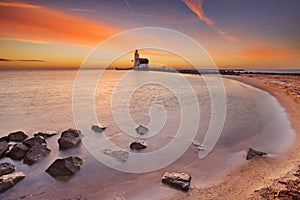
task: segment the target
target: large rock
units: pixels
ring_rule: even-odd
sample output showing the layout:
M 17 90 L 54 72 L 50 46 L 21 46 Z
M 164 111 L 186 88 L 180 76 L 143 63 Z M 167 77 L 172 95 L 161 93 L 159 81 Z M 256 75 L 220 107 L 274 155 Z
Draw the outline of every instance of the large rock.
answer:
M 26 154 L 29 149 L 26 145 L 21 143 L 16 143 L 18 144 L 15 144 L 12 148 L 7 154 L 7 156 L 11 158 L 16 160 L 20 160 L 24 158 Z
M 4 163 L 0 163 L 0 176 L 4 175 L 9 174 L 15 171 L 15 165 L 14 165 L 10 163 L 6 162 Z
M 54 136 L 58 133 L 54 132 L 37 132 L 39 133 L 35 133 L 34 136 L 40 136 L 44 138 L 45 139 L 46 139 L 50 137 Z
M 0 157 L 2 157 L 9 148 L 9 145 L 7 141 L 0 141 Z
M 45 139 L 43 139 L 45 138 L 40 136 L 37 136 L 30 138 L 24 141 L 23 144 L 24 144 L 31 148 L 32 147 L 36 145 L 37 144 L 47 144 Z
M 67 130 L 62 132 L 61 136 L 58 140 L 59 146 L 61 149 L 65 149 L 74 147 L 78 145 L 81 141 L 80 135 L 81 133 L 81 131 L 76 129 L 69 129 Z
M 149 129 L 146 127 L 142 125 L 140 125 L 135 129 L 137 133 L 141 135 L 146 135 L 144 134 L 148 133 Z
M 121 162 L 126 162 L 129 156 L 129 152 L 121 150 L 116 150 L 104 149 L 102 150 L 103 154 L 107 155 Z
M 4 192 L 15 185 L 20 181 L 24 179 L 25 175 L 24 173 L 20 172 L 15 172 L 15 173 L 4 175 L 0 177 L 0 193 L 3 193 Z
M 144 142 L 138 142 L 136 141 L 130 144 L 130 148 L 135 150 L 139 150 L 147 148 L 146 144 L 142 143 Z
M 257 151 L 251 148 L 249 148 L 246 158 L 246 160 L 249 160 L 256 157 L 260 157 L 266 155 L 267 155 L 267 154 L 263 152 Z
M 13 132 L 8 135 L 9 142 L 10 141 L 21 142 L 28 138 L 28 136 L 22 131 L 16 131 L 18 132 Z
M 51 150 L 46 147 L 46 144 L 42 143 L 42 144 L 37 143 L 31 148 L 29 150 L 26 154 L 23 162 L 26 164 L 31 165 L 40 160 L 44 157 L 48 155 L 49 154 Z
M 48 173 L 52 176 L 54 177 L 67 176 L 71 176 L 78 172 L 80 170 L 83 163 L 83 160 L 79 157 L 74 157 L 70 156 L 62 159 L 57 159 L 50 165 L 46 171 Z
M 105 127 L 101 127 L 97 125 L 92 125 L 91 130 L 92 130 L 97 133 L 102 133 L 102 131 L 103 131 L 107 128 Z
M 173 173 L 166 172 L 163 176 L 162 181 L 163 183 L 168 184 L 168 185 L 179 189 L 184 191 L 188 191 L 190 186 L 191 176 L 188 174 L 184 173 L 180 173 L 172 172 Z

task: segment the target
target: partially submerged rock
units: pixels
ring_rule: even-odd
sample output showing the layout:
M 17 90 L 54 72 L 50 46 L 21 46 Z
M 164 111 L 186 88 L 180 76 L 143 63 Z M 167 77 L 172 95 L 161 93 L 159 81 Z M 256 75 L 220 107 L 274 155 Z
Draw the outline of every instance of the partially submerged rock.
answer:
M 249 148 L 246 158 L 246 160 L 248 160 L 252 159 L 256 157 L 261 157 L 265 155 L 267 155 L 267 154 L 263 152 L 257 151 L 251 148 Z
M 26 154 L 29 149 L 26 145 L 21 143 L 16 143 L 18 144 L 15 144 L 12 148 L 7 154 L 7 156 L 11 158 L 16 160 L 20 160 L 24 158 Z
M 9 147 L 9 145 L 7 141 L 0 141 L 0 157 L 1 157 L 6 153 L 4 152 L 8 151 Z
M 121 162 L 126 162 L 129 156 L 129 152 L 121 150 L 116 150 L 104 149 L 102 150 L 103 154 L 107 155 Z
M 28 134 L 27 136 L 23 131 L 16 131 L 18 132 L 13 132 L 8 135 L 8 140 L 11 141 L 17 142 L 21 142 L 28 138 Z
M 0 176 L 4 175 L 9 174 L 15 171 L 15 165 L 12 164 L 7 162 L 3 162 L 5 163 L 0 163 Z
M 34 136 L 40 136 L 44 138 L 45 139 L 46 139 L 50 137 L 54 136 L 58 133 L 54 132 L 37 132 L 39 133 L 35 133 Z
M 61 159 L 57 159 L 50 165 L 46 171 L 48 173 L 52 176 L 54 177 L 67 176 L 71 176 L 78 172 L 80 170 L 83 163 L 83 160 L 79 157 L 74 157 L 70 156 L 70 157 L 63 158 Z
M 140 125 L 135 129 L 137 133 L 141 135 L 146 135 L 144 134 L 148 133 L 149 129 L 146 127 L 142 125 Z
M 179 189 L 184 191 L 188 191 L 190 186 L 191 176 L 189 174 L 183 173 L 171 172 L 173 173 L 166 172 L 163 176 L 162 181 L 163 183 L 168 184 L 168 185 Z
M 62 149 L 64 149 L 71 148 L 76 146 L 81 142 L 81 138 L 80 137 L 81 131 L 76 129 L 71 129 L 71 128 L 67 130 L 62 132 L 61 136 L 58 140 L 59 147 Z
M 44 137 L 39 136 L 35 136 L 33 137 L 28 139 L 23 142 L 23 144 L 24 144 L 31 148 L 32 147 L 36 145 L 37 144 L 47 144 L 45 139 L 44 138 Z
M 4 192 L 15 185 L 20 181 L 24 179 L 25 175 L 24 173 L 20 172 L 15 172 L 15 173 L 4 175 L 0 177 L 0 193 L 3 193 Z
M 147 148 L 146 144 L 142 142 L 134 141 L 136 142 L 134 142 L 130 144 L 130 148 L 136 150 L 141 150 Z
M 46 144 L 42 143 L 43 144 L 37 143 L 31 148 L 29 150 L 26 154 L 24 158 L 24 164 L 32 165 L 33 164 L 49 154 L 51 150 L 47 148 Z
M 105 127 L 101 127 L 97 125 L 92 125 L 91 130 L 92 130 L 97 133 L 101 133 L 107 128 Z

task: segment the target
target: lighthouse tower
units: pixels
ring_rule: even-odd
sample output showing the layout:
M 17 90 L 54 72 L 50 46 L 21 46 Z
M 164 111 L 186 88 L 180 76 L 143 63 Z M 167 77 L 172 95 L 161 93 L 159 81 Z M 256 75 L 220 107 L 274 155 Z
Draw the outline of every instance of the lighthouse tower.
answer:
M 139 68 L 140 63 L 139 59 L 139 55 L 138 50 L 136 50 L 134 56 L 134 67 L 135 69 Z

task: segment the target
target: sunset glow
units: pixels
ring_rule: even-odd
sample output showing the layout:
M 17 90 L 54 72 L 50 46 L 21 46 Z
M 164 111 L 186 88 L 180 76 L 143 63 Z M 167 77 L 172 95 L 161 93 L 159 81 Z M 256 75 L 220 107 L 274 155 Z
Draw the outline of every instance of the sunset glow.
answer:
M 59 2 L 32 1 L 28 0 L 20 2 L 12 1 L 0 1 L 0 42 L 1 46 L 0 51 L 0 67 L 46 67 L 50 68 L 69 67 L 78 68 L 90 50 L 103 41 L 116 34 L 134 28 L 151 26 L 174 29 L 191 37 L 204 47 L 220 68 L 246 68 L 263 69 L 267 68 L 276 69 L 299 69 L 300 58 L 299 35 L 299 13 L 296 8 L 300 6 L 298 1 L 287 0 L 282 7 L 280 1 L 269 2 L 267 10 L 260 9 L 268 4 L 260 1 L 244 1 L 238 4 L 234 1 L 218 2 L 199 0 L 157 1 L 143 1 L 135 2 L 130 0 L 114 2 L 103 1 L 75 2 Z M 144 56 L 164 65 L 172 64 L 177 67 L 183 64 L 181 67 L 191 67 L 175 60 L 165 59 L 160 52 L 149 52 L 145 51 Z M 131 65 L 131 60 L 118 61 L 120 67 Z M 45 60 L 43 63 L 31 62 L 24 62 L 19 60 Z M 167 40 L 167 37 L 158 38 L 158 40 Z M 157 8 L 165 11 L 158 12 Z M 177 43 L 182 47 L 184 44 Z M 5 61 L 10 60 L 18 60 L 20 61 Z

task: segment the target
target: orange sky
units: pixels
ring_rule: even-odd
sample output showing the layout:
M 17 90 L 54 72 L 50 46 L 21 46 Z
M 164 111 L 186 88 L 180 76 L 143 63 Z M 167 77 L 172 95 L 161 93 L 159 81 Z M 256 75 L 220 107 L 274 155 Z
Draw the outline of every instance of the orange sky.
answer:
M 85 57 L 93 47 L 113 35 L 122 31 L 141 26 L 165 25 L 170 28 L 183 32 L 198 41 L 208 52 L 219 67 L 258 68 L 289 68 L 298 69 L 300 61 L 299 56 L 299 45 L 290 41 L 288 37 L 275 41 L 265 33 L 246 36 L 241 33 L 243 24 L 238 24 L 234 27 L 224 28 L 217 18 L 211 19 L 205 11 L 205 5 L 210 1 L 196 0 L 184 0 L 177 2 L 175 9 L 184 11 L 182 15 L 174 16 L 174 20 L 168 17 L 168 12 L 159 17 L 149 14 L 141 14 L 136 12 L 133 5 L 128 1 L 122 6 L 115 8 L 107 2 L 102 1 L 97 2 L 99 11 L 93 8 L 80 7 L 66 4 L 60 5 L 42 5 L 37 3 L 27 2 L 5 1 L 0 2 L 0 45 L 0 59 L 1 57 L 0 67 L 20 67 L 25 66 L 40 67 L 79 67 Z M 148 57 L 154 63 L 160 63 L 164 65 L 172 64 L 177 67 L 181 65 L 185 67 L 189 66 L 175 56 L 163 54 L 159 51 L 142 51 L 143 57 Z M 130 55 L 114 63 L 127 67 L 132 65 Z M 152 7 L 140 8 L 150 12 Z M 41 60 L 44 62 L 29 61 L 31 60 Z M 159 39 L 166 40 L 167 37 Z M 170 11 L 170 15 L 175 14 Z M 194 24 L 199 25 L 195 28 Z

